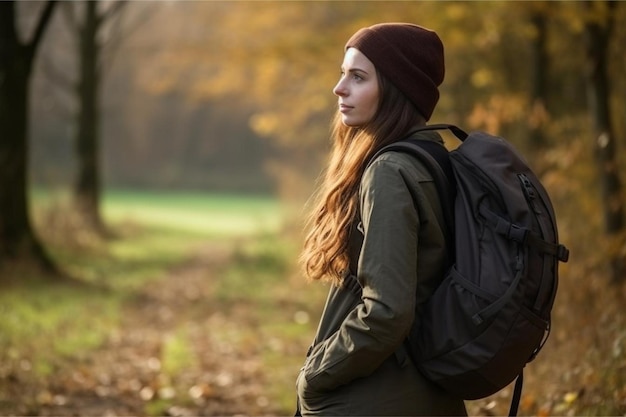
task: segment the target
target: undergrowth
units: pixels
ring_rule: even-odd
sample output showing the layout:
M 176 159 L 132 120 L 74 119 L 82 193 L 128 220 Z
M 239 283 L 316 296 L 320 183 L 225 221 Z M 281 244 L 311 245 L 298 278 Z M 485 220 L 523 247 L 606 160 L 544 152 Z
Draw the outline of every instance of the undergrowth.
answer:
M 246 235 L 202 234 L 184 227 L 159 227 L 157 223 L 142 224 L 121 216 L 111 223 L 117 232 L 115 239 L 103 240 L 88 234 L 76 220 L 53 213 L 39 212 L 36 223 L 56 262 L 81 285 L 64 282 L 54 283 L 26 268 L 3 272 L 20 278 L 4 284 L 0 299 L 0 411 L 13 395 L 31 399 L 22 411 L 36 414 L 44 401 L 56 401 L 45 385 L 66 369 L 91 362 L 90 353 L 102 348 L 115 335 L 130 307 L 141 306 L 144 289 L 160 284 L 166 294 L 182 273 L 176 268 L 188 261 L 194 249 L 210 240 L 213 250 L 219 248 L 229 255 L 216 258 L 207 274 L 196 278 L 204 293 L 184 292 L 175 304 L 177 313 L 165 311 L 167 320 L 172 321 L 160 340 L 158 350 L 148 352 L 146 360 L 160 376 L 155 387 L 137 385 L 135 398 L 143 397 L 145 415 L 161 415 L 179 410 L 171 407 L 208 407 L 219 398 L 217 391 L 242 390 L 245 383 L 251 387 L 240 399 L 251 402 L 239 406 L 236 413 L 291 413 L 295 404 L 294 382 L 317 324 L 327 289 L 324 285 L 305 283 L 295 267 L 299 239 L 272 229 Z M 581 144 L 571 143 L 566 152 L 558 148 L 543 157 L 562 165 L 558 170 L 545 169 L 544 179 L 557 210 L 562 241 L 571 249 L 570 263 L 561 265 L 561 281 L 553 316 L 552 335 L 538 358 L 526 367 L 520 415 L 626 415 L 626 321 L 623 306 L 626 299 L 624 286 L 610 285 L 605 262 L 606 242 L 601 233 L 598 205 L 577 187 L 590 181 L 586 168 L 589 156 Z M 500 415 L 507 412 L 511 393 L 510 387 L 491 397 L 467 403 L 470 415 Z M 157 319 L 164 311 L 148 310 Z

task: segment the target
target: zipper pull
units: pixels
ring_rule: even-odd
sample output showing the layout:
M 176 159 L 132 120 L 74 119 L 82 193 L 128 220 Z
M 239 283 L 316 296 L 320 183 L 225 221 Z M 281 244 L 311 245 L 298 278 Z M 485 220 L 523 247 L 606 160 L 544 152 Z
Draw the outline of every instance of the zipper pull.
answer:
M 541 214 L 541 210 L 535 200 L 538 197 L 535 188 L 529 178 L 524 174 L 518 174 L 518 178 L 519 178 L 522 185 L 522 189 L 528 200 L 528 202 L 531 207 L 536 214 Z
M 524 189 L 527 196 L 532 199 L 536 198 L 536 194 L 533 186 L 529 178 L 524 174 L 519 174 L 519 177 Z

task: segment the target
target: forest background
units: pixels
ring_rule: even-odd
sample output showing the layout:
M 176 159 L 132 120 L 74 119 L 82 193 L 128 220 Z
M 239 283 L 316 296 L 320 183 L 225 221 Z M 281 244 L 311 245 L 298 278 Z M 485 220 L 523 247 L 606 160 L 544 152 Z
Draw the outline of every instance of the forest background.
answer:
M 571 262 L 561 265 L 561 285 L 554 314 L 554 333 L 539 358 L 527 367 L 522 413 L 541 415 L 626 415 L 626 324 L 624 318 L 626 239 L 623 190 L 626 138 L 626 4 L 615 2 L 198 2 L 161 1 L 13 2 L 0 3 L 0 158 L 1 259 L 0 380 L 0 414 L 145 414 L 160 415 L 289 414 L 293 405 L 293 383 L 323 304 L 325 287 L 304 282 L 296 264 L 304 209 L 329 152 L 329 124 L 337 102 L 331 91 L 338 77 L 344 42 L 358 28 L 384 21 L 411 21 L 436 30 L 446 46 L 446 77 L 432 122 L 444 122 L 503 135 L 522 150 L 550 193 L 558 216 L 560 238 L 571 250 Z M 24 48 L 12 55 L 11 43 L 33 46 L 31 71 L 20 71 L 27 83 L 23 132 L 18 129 L 20 98 L 10 87 L 11 66 Z M 471 414 L 504 414 L 509 391 L 469 405 Z M 8 30 L 14 22 L 17 40 Z

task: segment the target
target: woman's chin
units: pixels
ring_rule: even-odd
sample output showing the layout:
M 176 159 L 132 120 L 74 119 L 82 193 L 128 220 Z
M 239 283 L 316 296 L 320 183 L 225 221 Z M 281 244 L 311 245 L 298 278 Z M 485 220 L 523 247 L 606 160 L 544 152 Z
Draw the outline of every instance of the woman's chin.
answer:
M 357 121 L 352 118 L 348 117 L 342 117 L 342 122 L 345 126 L 354 128 L 358 128 L 363 125 L 362 124 L 361 122 Z

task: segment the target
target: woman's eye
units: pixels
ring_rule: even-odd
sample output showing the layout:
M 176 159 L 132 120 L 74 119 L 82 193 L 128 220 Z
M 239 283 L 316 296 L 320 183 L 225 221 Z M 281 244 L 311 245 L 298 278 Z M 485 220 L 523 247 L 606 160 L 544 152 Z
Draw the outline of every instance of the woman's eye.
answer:
M 342 79 L 348 76 L 353 80 L 356 81 L 361 81 L 365 79 L 359 74 L 354 72 L 350 72 L 346 73 L 344 70 L 340 71 L 340 79 Z

